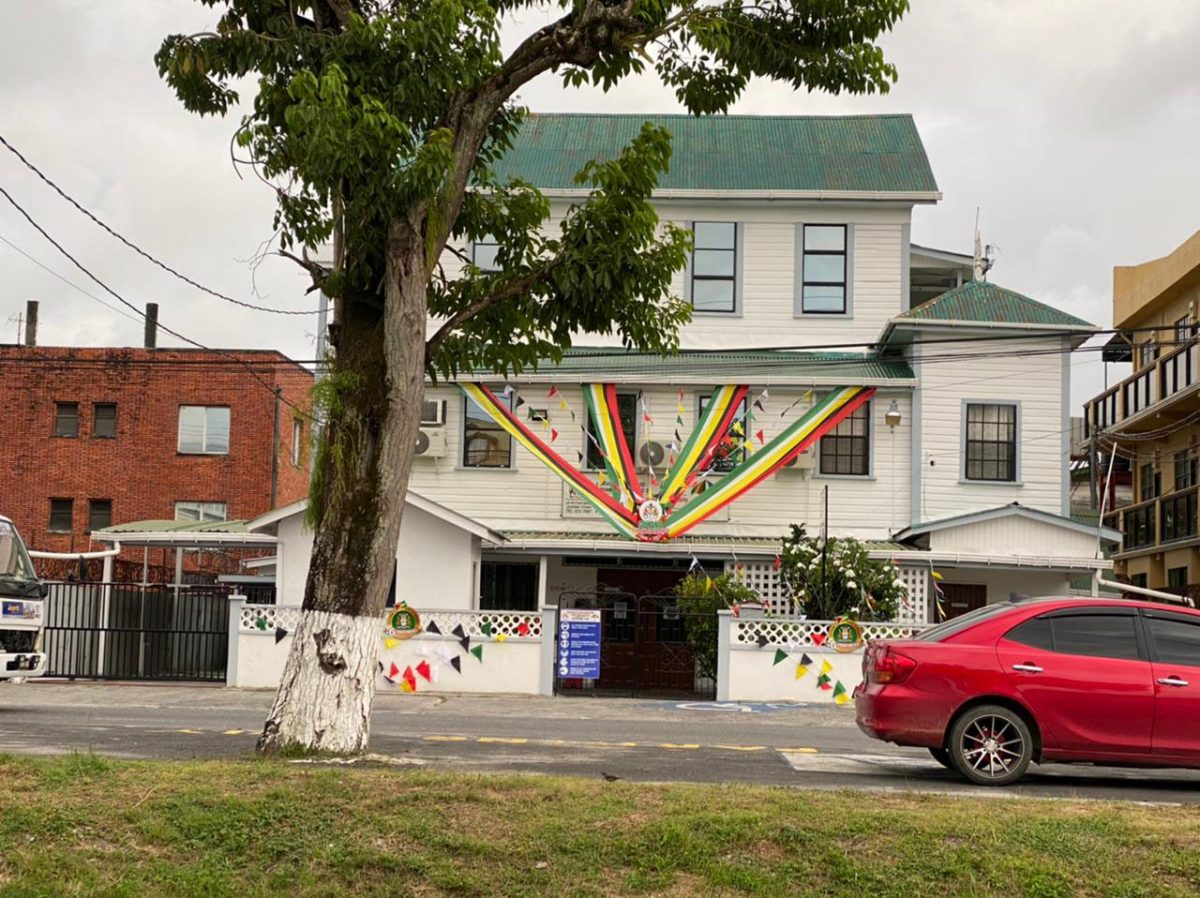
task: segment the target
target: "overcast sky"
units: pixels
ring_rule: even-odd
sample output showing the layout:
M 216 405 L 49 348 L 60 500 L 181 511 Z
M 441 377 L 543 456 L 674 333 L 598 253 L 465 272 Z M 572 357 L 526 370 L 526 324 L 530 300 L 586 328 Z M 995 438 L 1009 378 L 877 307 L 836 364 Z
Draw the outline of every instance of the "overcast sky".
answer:
M 1103 326 L 1111 325 L 1111 269 L 1166 254 L 1200 226 L 1200 83 L 1194 60 L 1200 41 L 1200 2 L 1182 0 L 914 0 L 913 10 L 884 43 L 901 79 L 887 97 L 803 95 L 771 84 L 756 85 L 732 111 L 751 114 L 913 113 L 945 200 L 914 211 L 914 242 L 970 253 L 976 207 L 980 208 L 984 240 L 1000 248 L 991 279 Z M 261 182 L 239 179 L 228 158 L 234 120 L 201 120 L 185 112 L 157 76 L 152 58 L 164 34 L 208 29 L 216 17 L 194 0 L 47 0 L 5 3 L 6 47 L 0 58 L 0 132 L 100 217 L 182 271 L 227 293 L 280 308 L 316 308 L 303 277 L 286 261 L 269 258 L 254 270 L 249 261 L 269 234 L 273 200 Z M 164 323 L 210 346 L 276 348 L 297 358 L 313 357 L 316 319 L 273 316 L 236 309 L 164 275 L 96 229 L 0 149 L 0 183 L 95 274 L 136 306 L 158 301 Z M 142 323 L 64 260 L 0 197 L 0 236 L 119 312 L 90 299 L 0 242 L 5 277 L 0 294 L 0 343 L 13 341 L 26 299 L 41 299 L 40 342 L 46 345 L 140 345 Z M 617 92 L 567 91 L 550 77 L 527 88 L 521 99 L 535 111 L 679 112 L 672 95 L 650 78 L 624 84 Z M 1074 359 L 1074 402 L 1079 403 L 1102 385 L 1102 365 L 1094 353 Z M 544 18 L 529 11 L 510 33 L 515 37 Z

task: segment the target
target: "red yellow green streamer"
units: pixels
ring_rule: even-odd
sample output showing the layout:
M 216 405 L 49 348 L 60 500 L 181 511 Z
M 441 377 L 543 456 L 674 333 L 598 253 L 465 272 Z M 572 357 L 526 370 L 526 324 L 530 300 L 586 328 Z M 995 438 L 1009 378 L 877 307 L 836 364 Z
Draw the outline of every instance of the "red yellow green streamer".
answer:
M 680 536 L 743 494 L 830 430 L 869 400 L 875 392 L 874 388 L 847 387 L 833 391 L 818 402 L 802 417 L 782 431 L 702 494 L 670 512 L 664 528 L 658 532 L 638 534 L 641 539 L 665 540 Z
M 637 475 L 635 462 L 621 425 L 615 385 L 586 384 L 583 389 L 593 424 L 592 436 L 596 441 L 603 457 L 608 475 L 620 490 L 620 503 L 631 512 L 645 497 Z
M 716 390 L 710 398 L 698 423 L 679 453 L 675 463 L 664 478 L 661 500 L 664 505 L 670 505 L 711 464 L 715 450 L 725 438 L 741 404 L 748 392 L 748 386 L 722 386 Z
M 479 384 L 460 384 L 460 389 L 499 425 L 592 506 L 622 534 L 635 538 L 637 520 L 632 509 L 617 502 L 587 476 L 561 457 L 514 415 L 506 402 L 499 399 L 487 388 Z

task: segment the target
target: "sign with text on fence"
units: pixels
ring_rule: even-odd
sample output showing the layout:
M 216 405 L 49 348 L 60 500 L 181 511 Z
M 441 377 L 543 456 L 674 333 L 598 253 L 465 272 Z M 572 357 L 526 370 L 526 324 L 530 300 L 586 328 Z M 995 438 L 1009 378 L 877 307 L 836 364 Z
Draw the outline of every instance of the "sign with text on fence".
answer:
M 596 679 L 600 678 L 601 612 L 597 609 L 561 609 L 559 621 L 559 645 L 558 672 L 561 677 L 573 678 Z

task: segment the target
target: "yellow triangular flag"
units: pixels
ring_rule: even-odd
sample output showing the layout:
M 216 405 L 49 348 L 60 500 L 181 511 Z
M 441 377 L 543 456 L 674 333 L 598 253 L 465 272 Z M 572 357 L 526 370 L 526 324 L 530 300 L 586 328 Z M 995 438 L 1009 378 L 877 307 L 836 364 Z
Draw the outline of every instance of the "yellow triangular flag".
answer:
M 808 400 L 812 398 L 813 394 L 813 390 L 810 389 L 805 392 L 802 398 L 804 400 Z
M 808 671 L 808 667 L 802 664 L 798 664 L 795 675 L 795 679 L 798 680 L 805 676 Z
M 603 484 L 607 482 L 607 476 L 605 472 L 601 471 L 598 475 L 598 483 Z
M 399 684 L 401 691 L 412 693 L 414 691 L 413 687 L 408 681 L 403 681 Z
M 565 397 L 560 400 L 560 407 L 562 410 L 566 410 L 570 407 Z
M 833 670 L 832 666 L 828 660 L 823 660 L 820 671 L 823 674 L 830 674 Z
M 844 704 L 849 702 L 851 698 L 850 692 L 843 692 L 835 697 L 835 702 L 838 704 Z
M 932 571 L 932 575 L 934 579 L 939 581 L 943 580 L 943 576 L 937 571 Z
M 497 642 L 503 643 L 508 638 L 506 633 L 498 633 L 495 638 Z
M 384 642 L 386 648 L 390 649 L 395 648 L 399 644 L 399 640 L 394 638 L 389 637 L 385 637 Z

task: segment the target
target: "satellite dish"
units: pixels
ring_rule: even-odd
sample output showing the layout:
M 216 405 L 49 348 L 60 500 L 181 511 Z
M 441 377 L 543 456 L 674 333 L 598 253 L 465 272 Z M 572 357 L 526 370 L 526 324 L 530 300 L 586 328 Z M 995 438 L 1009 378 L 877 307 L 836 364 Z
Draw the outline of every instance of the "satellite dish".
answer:
M 661 466 L 665 456 L 665 449 L 663 445 L 655 441 L 647 441 L 641 445 L 638 455 L 641 462 L 650 467 L 656 467 Z
M 418 455 L 423 455 L 428 451 L 430 444 L 429 435 L 423 431 L 419 431 L 415 443 L 415 453 Z

